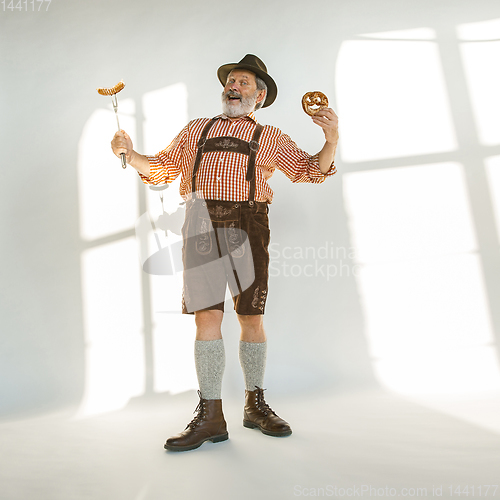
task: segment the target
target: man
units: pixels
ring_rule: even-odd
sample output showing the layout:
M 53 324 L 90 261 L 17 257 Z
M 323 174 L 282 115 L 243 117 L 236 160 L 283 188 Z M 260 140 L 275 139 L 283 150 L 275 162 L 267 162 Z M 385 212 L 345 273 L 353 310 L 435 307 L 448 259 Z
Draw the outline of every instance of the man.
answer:
M 256 429 L 269 436 L 289 436 L 292 432 L 290 426 L 273 411 L 265 401 L 263 385 L 267 342 L 262 320 L 268 292 L 269 240 L 268 207 L 274 194 L 267 182 L 277 168 L 294 182 L 320 183 L 335 173 L 334 158 L 338 140 L 338 118 L 331 108 L 322 109 L 311 120 L 323 129 L 326 141 L 321 151 L 314 157 L 299 149 L 291 139 L 275 127 L 258 125 L 253 111 L 271 105 L 277 97 L 277 87 L 263 62 L 256 56 L 248 54 L 239 62 L 223 65 L 218 70 L 218 77 L 224 88 L 222 95 L 222 114 L 212 119 L 199 119 L 191 121 L 165 150 L 153 156 L 144 156 L 135 152 L 129 136 L 123 131 L 116 133 L 111 143 L 114 155 L 126 154 L 127 162 L 135 168 L 146 184 L 158 184 L 172 181 L 181 174 L 180 194 L 187 200 L 186 220 L 183 229 L 184 244 L 183 253 L 184 272 L 183 313 L 194 313 L 196 326 L 195 361 L 200 388 L 200 399 L 196 415 L 183 432 L 168 439 L 165 444 L 166 449 L 176 451 L 195 449 L 206 441 L 219 442 L 229 438 L 222 410 L 221 388 L 225 357 L 221 328 L 223 316 L 226 279 L 229 283 L 241 329 L 239 355 L 246 386 L 243 426 Z M 251 254 L 253 263 L 252 282 L 247 286 L 242 284 L 244 276 L 237 273 L 238 259 Z M 224 259 L 231 264 L 219 273 L 225 274 L 222 293 L 216 276 L 205 271 L 208 266 L 199 262 L 210 263 Z

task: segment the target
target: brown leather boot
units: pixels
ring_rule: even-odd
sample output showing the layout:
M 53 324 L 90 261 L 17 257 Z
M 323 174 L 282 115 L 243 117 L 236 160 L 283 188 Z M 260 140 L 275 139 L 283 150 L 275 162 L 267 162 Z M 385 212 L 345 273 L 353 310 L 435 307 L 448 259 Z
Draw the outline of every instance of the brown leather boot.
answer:
M 287 422 L 279 417 L 269 406 L 264 399 L 263 389 L 256 386 L 256 391 L 245 391 L 245 401 L 243 425 L 248 428 L 259 428 L 262 433 L 270 436 L 283 437 L 292 434 L 292 430 Z
M 181 433 L 167 439 L 164 448 L 173 451 L 185 451 L 195 449 L 202 445 L 206 441 L 211 441 L 214 443 L 227 440 L 228 434 L 226 424 L 222 410 L 222 399 L 206 400 L 201 397 L 201 392 L 197 391 L 201 400 L 195 410 L 197 414 Z

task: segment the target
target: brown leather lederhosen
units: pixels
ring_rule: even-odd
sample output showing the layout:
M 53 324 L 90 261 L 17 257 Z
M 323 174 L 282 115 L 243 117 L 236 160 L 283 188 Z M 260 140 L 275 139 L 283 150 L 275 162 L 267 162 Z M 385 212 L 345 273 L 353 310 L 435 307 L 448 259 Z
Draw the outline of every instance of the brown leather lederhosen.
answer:
M 267 295 L 267 289 L 269 258 L 268 248 L 270 235 L 267 214 L 267 203 L 255 201 L 256 182 L 255 167 L 256 155 L 259 148 L 259 140 L 263 126 L 257 123 L 251 142 L 226 136 L 207 139 L 208 132 L 219 118 L 215 117 L 205 126 L 200 137 L 192 175 L 192 197 L 187 203 L 186 219 L 183 229 L 184 246 L 183 251 L 184 272 L 183 313 L 191 313 L 198 310 L 215 309 L 224 311 L 224 296 L 227 282 L 232 293 L 236 311 L 240 314 L 263 314 Z M 231 152 L 248 156 L 246 179 L 249 183 L 249 196 L 247 201 L 205 200 L 196 195 L 196 178 L 203 154 L 210 152 Z M 217 272 L 210 270 L 220 265 L 221 269 Z M 225 270 L 222 270 L 222 261 L 225 261 Z

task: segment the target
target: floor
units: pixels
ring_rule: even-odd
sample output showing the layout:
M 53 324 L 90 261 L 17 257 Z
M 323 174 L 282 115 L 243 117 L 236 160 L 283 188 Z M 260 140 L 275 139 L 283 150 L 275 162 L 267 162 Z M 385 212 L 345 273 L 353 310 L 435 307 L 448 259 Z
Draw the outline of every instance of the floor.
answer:
M 174 396 L 166 395 L 153 399 L 133 401 L 125 410 L 84 419 L 70 418 L 66 415 L 51 415 L 0 423 L 0 500 L 135 500 L 290 499 L 300 497 L 370 497 L 385 498 L 422 497 L 500 497 L 500 469 L 500 430 L 476 423 L 473 418 L 464 419 L 449 412 L 381 391 L 316 395 L 294 400 L 267 396 L 269 404 L 292 425 L 293 435 L 285 438 L 273 438 L 243 427 L 241 423 L 243 400 L 224 400 L 224 408 L 230 437 L 228 441 L 215 444 L 208 442 L 198 449 L 181 453 L 166 452 L 163 448 L 165 438 L 182 430 L 190 419 L 198 400 L 195 392 L 191 391 Z M 485 420 L 496 422 L 491 416 Z

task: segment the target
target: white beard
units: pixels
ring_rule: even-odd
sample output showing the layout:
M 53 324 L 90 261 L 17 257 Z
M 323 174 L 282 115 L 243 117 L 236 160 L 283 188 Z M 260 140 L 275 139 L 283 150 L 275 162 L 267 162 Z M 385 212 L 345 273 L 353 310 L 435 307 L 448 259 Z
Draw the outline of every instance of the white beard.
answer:
M 222 102 L 222 109 L 225 115 L 231 118 L 235 118 L 245 116 L 252 112 L 254 110 L 259 90 L 257 90 L 255 94 L 252 96 L 244 98 L 241 95 L 229 92 L 227 94 L 223 91 L 221 96 Z M 234 100 L 230 100 L 228 96 L 230 94 L 239 96 L 241 101 Z

